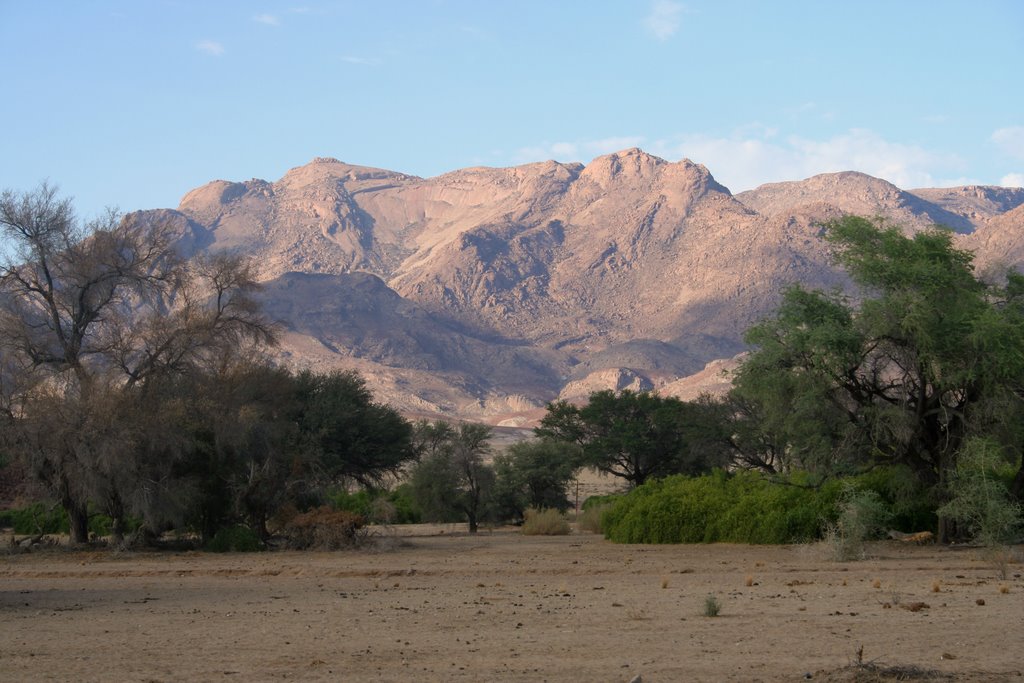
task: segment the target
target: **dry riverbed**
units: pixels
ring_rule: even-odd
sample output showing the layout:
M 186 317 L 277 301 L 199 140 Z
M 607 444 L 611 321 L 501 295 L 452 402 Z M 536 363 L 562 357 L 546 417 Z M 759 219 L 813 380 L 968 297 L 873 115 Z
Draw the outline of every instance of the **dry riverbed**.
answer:
M 0 558 L 0 681 L 120 681 L 628 681 L 641 674 L 643 681 L 854 681 L 911 680 L 1024 681 L 1024 583 L 1021 564 L 1010 563 L 1003 578 L 999 567 L 973 550 L 880 543 L 870 547 L 868 560 L 836 564 L 813 546 L 618 546 L 589 533 L 547 538 L 521 536 L 511 528 L 470 536 L 455 529 L 418 527 L 390 533 L 379 549 L 329 553 L 278 552 L 253 554 L 69 552 L 55 549 Z M 714 595 L 722 607 L 718 617 L 704 617 L 706 596 Z

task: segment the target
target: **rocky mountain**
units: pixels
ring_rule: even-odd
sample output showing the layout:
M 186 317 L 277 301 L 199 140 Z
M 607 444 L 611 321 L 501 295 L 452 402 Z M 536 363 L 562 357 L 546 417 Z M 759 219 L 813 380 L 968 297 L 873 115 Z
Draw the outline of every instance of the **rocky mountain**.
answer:
M 680 393 L 716 382 L 705 365 L 741 352 L 743 330 L 772 311 L 784 286 L 797 281 L 820 287 L 843 286 L 844 277 L 831 266 L 819 224 L 846 213 L 882 216 L 913 231 L 938 223 L 953 227 L 983 263 L 1015 266 L 1024 260 L 1024 190 L 990 187 L 905 190 L 861 173 L 827 174 L 796 182 L 770 184 L 733 196 L 704 166 L 685 160 L 673 164 L 635 148 L 597 158 L 587 165 L 544 162 L 509 168 L 469 168 L 428 179 L 321 158 L 287 172 L 279 181 L 212 182 L 187 194 L 178 208 L 136 213 L 141 220 L 173 221 L 181 229 L 183 250 L 235 249 L 256 257 L 266 284 L 263 296 L 267 311 L 286 325 L 280 357 L 293 364 L 358 369 L 379 397 L 410 413 L 455 415 L 517 425 L 557 397 L 576 398 L 600 388 L 653 388 Z M 683 380 L 701 370 L 703 379 Z

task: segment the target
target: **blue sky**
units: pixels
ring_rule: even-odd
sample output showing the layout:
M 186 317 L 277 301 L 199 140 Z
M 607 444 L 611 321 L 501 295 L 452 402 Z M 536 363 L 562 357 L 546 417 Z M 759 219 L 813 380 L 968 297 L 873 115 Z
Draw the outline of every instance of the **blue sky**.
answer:
M 45 177 L 60 185 L 88 218 L 109 204 L 126 210 L 175 206 L 186 191 L 214 179 L 276 178 L 319 155 L 428 177 L 470 165 L 505 166 L 551 158 L 584 162 L 609 151 L 636 146 L 673 161 L 686 157 L 702 164 L 734 191 L 835 170 L 861 170 L 907 188 L 970 183 L 1024 185 L 1024 3 L 1017 0 L 812 2 L 443 0 L 250 2 L 167 0 L 0 0 L 0 74 L 7 100 L 0 109 L 0 188 L 30 189 Z

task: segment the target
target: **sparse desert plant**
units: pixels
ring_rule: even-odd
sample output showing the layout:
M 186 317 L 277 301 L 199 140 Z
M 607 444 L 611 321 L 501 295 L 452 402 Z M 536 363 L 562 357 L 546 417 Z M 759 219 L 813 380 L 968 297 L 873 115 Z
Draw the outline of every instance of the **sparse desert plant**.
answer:
M 1024 513 L 1020 504 L 1012 499 L 1006 487 L 997 475 L 997 471 L 1006 465 L 999 445 L 991 440 L 977 438 L 969 441 L 963 450 L 955 472 L 949 484 L 952 499 L 937 510 L 939 514 L 961 522 L 975 540 L 988 548 L 1001 547 L 1016 540 L 1024 523 Z
M 578 530 L 594 533 L 602 533 L 603 531 L 601 520 L 604 513 L 611 508 L 612 503 L 605 503 L 585 508 L 580 512 L 577 521 Z
M 524 535 L 568 535 L 571 530 L 568 522 L 562 513 L 555 509 L 544 509 L 538 510 L 530 508 L 525 511 L 524 520 L 521 531 Z
M 844 490 L 838 507 L 839 513 L 836 522 L 827 526 L 822 542 L 830 551 L 831 558 L 837 561 L 849 561 L 863 558 L 865 553 L 864 542 L 875 535 L 885 527 L 889 514 L 887 507 L 877 492 L 870 490 L 860 490 L 847 486 Z
M 711 594 L 705 596 L 703 614 L 707 617 L 716 617 L 720 614 L 721 606 L 720 602 L 715 595 Z
M 941 592 L 941 582 L 938 580 L 933 580 L 931 584 L 931 591 L 935 593 Z
M 376 498 L 370 503 L 369 518 L 371 522 L 378 524 L 390 524 L 394 522 L 397 517 L 397 509 L 395 504 L 385 498 Z
M 1020 561 L 1019 552 L 1014 548 L 1009 546 L 999 545 L 984 550 L 982 555 L 985 561 L 989 562 L 997 571 L 1002 580 L 1006 580 L 1009 575 L 1009 565 Z
M 745 586 L 749 587 L 753 586 L 754 582 L 754 577 L 751 575 L 747 575 L 745 579 Z
M 332 550 L 359 547 L 367 544 L 371 538 L 365 527 L 365 520 L 362 516 L 343 510 L 335 510 L 328 506 L 323 506 L 314 510 L 294 516 L 285 527 L 286 544 L 289 549 L 305 549 Z

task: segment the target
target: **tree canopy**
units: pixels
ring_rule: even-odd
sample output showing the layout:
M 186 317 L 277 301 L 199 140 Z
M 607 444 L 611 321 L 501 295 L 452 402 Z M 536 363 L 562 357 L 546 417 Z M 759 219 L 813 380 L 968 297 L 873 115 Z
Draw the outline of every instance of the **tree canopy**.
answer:
M 938 228 L 907 236 L 895 226 L 852 216 L 827 224 L 825 232 L 838 261 L 861 290 L 854 301 L 838 292 L 809 291 L 797 285 L 786 291 L 776 316 L 750 329 L 745 339 L 756 348 L 737 373 L 733 394 L 759 422 L 763 443 L 771 443 L 782 467 L 837 473 L 880 462 L 898 463 L 908 466 L 942 498 L 945 485 L 968 436 L 1004 420 L 985 407 L 997 401 L 1018 416 L 1021 379 L 1024 375 L 1024 322 L 1019 303 L 1020 277 L 1010 274 L 1005 284 L 985 282 L 974 273 L 971 253 L 955 248 L 950 231 Z M 1019 458 L 1019 444 L 1006 443 L 1007 451 Z
M 587 404 L 580 408 L 564 400 L 548 404 L 547 413 L 535 431 L 539 437 L 577 444 L 581 449 L 580 464 L 623 479 L 631 486 L 639 486 L 649 479 L 674 474 L 694 474 L 706 471 L 716 464 L 722 464 L 723 451 L 707 437 L 704 409 L 697 404 L 646 392 L 604 390 L 592 393 Z

